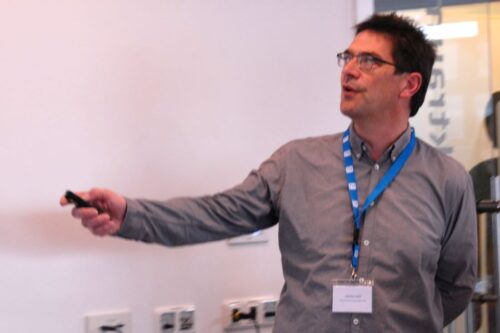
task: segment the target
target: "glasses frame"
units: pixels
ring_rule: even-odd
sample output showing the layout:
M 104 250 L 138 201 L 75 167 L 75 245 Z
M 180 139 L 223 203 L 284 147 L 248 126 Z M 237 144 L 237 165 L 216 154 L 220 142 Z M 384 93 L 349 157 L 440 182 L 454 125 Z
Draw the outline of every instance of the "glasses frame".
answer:
M 344 51 L 337 54 L 337 61 L 338 65 L 342 68 L 349 63 L 352 59 L 356 58 L 358 67 L 362 70 L 367 71 L 371 71 L 376 63 L 380 65 L 384 64 L 393 66 L 397 69 L 397 65 L 391 62 L 384 60 L 379 57 L 369 53 L 362 52 L 355 55 L 348 51 Z

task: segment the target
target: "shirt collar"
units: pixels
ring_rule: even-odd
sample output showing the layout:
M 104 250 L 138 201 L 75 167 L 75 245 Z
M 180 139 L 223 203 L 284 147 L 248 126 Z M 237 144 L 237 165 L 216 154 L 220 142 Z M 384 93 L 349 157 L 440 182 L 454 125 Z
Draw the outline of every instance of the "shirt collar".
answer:
M 385 161 L 389 157 L 393 163 L 409 142 L 411 138 L 411 128 L 409 125 L 406 129 L 391 146 L 388 147 L 381 157 L 381 160 Z M 354 130 L 352 123 L 349 127 L 350 135 L 350 141 L 352 154 L 355 159 L 359 160 L 365 153 L 367 157 L 369 156 L 368 152 L 369 148 L 357 134 Z

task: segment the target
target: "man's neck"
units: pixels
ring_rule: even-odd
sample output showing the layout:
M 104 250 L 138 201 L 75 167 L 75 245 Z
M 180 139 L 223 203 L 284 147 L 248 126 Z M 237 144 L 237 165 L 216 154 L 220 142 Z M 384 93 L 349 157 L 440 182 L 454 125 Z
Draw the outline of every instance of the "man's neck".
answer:
M 374 161 L 378 161 L 382 155 L 401 135 L 408 127 L 408 122 L 390 123 L 381 126 L 380 124 L 365 122 L 367 123 L 353 121 L 353 128 L 357 135 L 368 145 L 370 153 L 370 158 Z

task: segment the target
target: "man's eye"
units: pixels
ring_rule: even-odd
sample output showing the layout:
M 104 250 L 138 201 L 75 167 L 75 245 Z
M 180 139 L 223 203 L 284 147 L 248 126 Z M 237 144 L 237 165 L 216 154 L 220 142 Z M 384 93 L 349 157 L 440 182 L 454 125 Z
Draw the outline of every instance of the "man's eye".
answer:
M 363 63 L 369 64 L 373 64 L 375 60 L 374 59 L 372 56 L 368 55 L 364 55 L 360 56 L 360 61 Z

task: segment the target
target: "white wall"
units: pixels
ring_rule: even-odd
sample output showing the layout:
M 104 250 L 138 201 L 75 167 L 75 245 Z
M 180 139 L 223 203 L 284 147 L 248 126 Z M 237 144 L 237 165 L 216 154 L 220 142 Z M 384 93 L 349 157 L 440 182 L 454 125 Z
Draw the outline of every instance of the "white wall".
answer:
M 360 22 L 364 20 L 373 14 L 375 10 L 374 6 L 375 8 L 374 0 L 357 0 L 355 1 L 356 5 L 355 14 L 356 19 L 356 23 Z
M 355 8 L 351 0 L 257 0 L 253 1 L 153 0 L 132 1 L 88 0 L 57 1 L 3 0 L 0 4 L 0 268 L 0 332 L 84 333 L 83 315 L 89 312 L 120 308 L 131 309 L 133 316 L 133 332 L 139 333 L 153 332 L 153 309 L 160 305 L 193 304 L 197 307 L 198 333 L 221 333 L 221 304 L 226 299 L 280 294 L 282 278 L 275 228 L 268 231 L 269 243 L 261 245 L 230 247 L 224 242 L 172 249 L 111 238 L 94 238 L 70 217 L 69 210 L 58 207 L 59 196 L 67 189 L 81 190 L 94 186 L 108 187 L 131 197 L 169 198 L 173 196 L 207 194 L 233 186 L 283 143 L 294 138 L 336 132 L 344 129 L 348 121 L 339 115 L 339 72 L 334 55 L 347 46 L 352 36 L 351 27 L 355 20 Z

